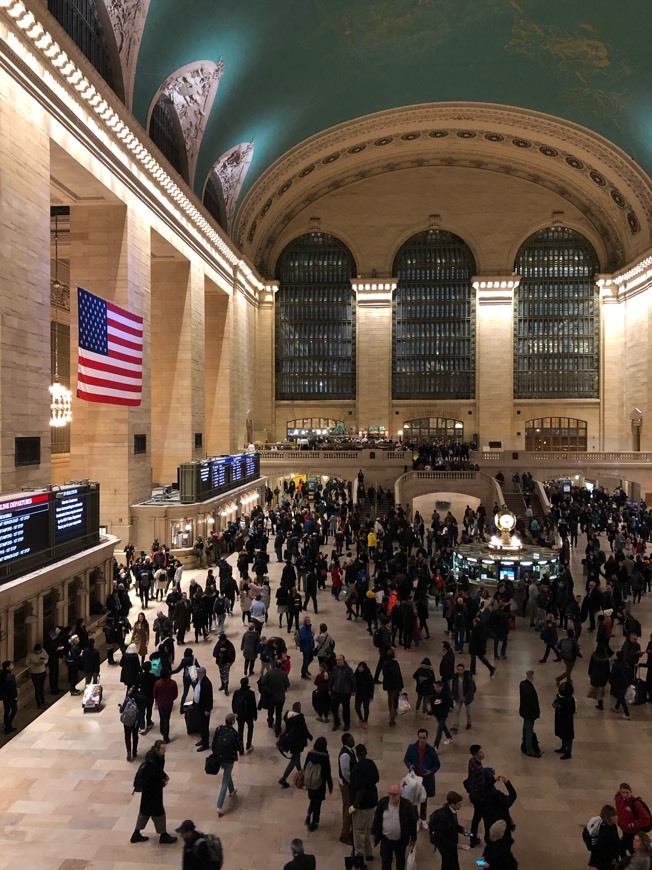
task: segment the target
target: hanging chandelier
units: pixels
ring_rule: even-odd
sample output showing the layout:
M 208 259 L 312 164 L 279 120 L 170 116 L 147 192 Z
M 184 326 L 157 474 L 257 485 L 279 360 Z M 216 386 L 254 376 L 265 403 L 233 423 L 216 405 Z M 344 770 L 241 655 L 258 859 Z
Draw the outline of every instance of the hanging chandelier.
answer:
M 57 428 L 64 427 L 72 421 L 72 392 L 60 383 L 58 367 L 59 335 L 58 329 L 55 328 L 54 337 L 55 344 L 54 351 L 55 368 L 54 381 L 49 388 L 50 398 L 50 426 Z M 54 237 L 55 247 L 55 274 L 54 279 L 51 283 L 51 296 L 54 295 L 55 318 L 55 327 L 58 325 L 58 312 L 62 294 L 67 288 L 59 281 L 58 272 L 58 215 L 55 214 L 55 233 Z

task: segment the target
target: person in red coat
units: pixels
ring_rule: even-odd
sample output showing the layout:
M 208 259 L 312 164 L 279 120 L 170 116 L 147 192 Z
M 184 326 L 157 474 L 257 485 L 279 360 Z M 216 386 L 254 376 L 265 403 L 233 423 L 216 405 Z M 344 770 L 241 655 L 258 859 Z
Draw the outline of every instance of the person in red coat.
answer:
M 621 840 L 621 855 L 633 853 L 633 840 L 635 835 L 641 831 L 646 832 L 652 828 L 652 821 L 649 810 L 640 798 L 634 796 L 631 787 L 628 783 L 621 783 L 618 792 L 615 796 L 615 804 L 618 820 L 618 825 L 624 834 Z
M 175 681 L 171 680 L 171 674 L 170 670 L 163 670 L 160 679 L 154 684 L 154 700 L 159 712 L 160 724 L 160 732 L 166 744 L 170 742 L 169 733 L 170 719 L 174 704 L 174 702 L 178 696 L 178 687 Z

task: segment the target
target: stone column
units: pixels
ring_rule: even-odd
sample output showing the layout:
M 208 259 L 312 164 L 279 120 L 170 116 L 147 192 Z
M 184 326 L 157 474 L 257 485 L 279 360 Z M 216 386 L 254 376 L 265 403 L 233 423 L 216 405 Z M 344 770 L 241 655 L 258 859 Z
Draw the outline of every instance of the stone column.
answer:
M 618 302 L 618 287 L 606 276 L 598 276 L 598 284 L 600 288 L 600 431 L 599 450 L 604 451 L 628 451 L 634 449 L 630 415 L 634 407 L 641 408 L 633 403 L 627 404 L 625 369 L 626 345 L 624 341 L 626 305 Z M 634 328 L 628 335 L 638 334 L 638 330 Z
M 393 426 L 390 416 L 392 389 L 392 296 L 397 284 L 395 279 L 382 281 L 364 279 L 351 281 L 357 298 L 356 311 L 356 362 L 357 428 L 367 429 L 373 426 L 384 426 L 388 433 Z
M 153 479 L 156 484 L 167 484 L 176 479 L 179 463 L 203 456 L 203 447 L 195 448 L 195 433 L 204 433 L 204 285 L 203 276 L 196 265 L 183 261 L 154 262 L 152 268 L 152 441 L 151 458 Z
M 256 317 L 255 366 L 254 388 L 255 402 L 254 401 L 255 413 L 253 432 L 254 438 L 263 442 L 275 440 L 275 320 L 274 297 L 278 287 L 278 281 L 267 285 L 260 295 Z
M 480 449 L 490 441 L 501 441 L 504 449 L 516 448 L 516 431 L 513 427 L 513 344 L 514 292 L 520 280 L 517 276 L 483 276 L 473 278 L 473 286 L 477 293 L 476 323 L 476 422 Z
M 204 450 L 207 455 L 230 452 L 231 446 L 231 380 L 233 320 L 231 299 L 212 282 L 206 279 L 205 298 L 205 357 L 204 380 L 205 402 Z
M 50 438 L 49 415 L 50 357 L 50 175 L 49 135 L 46 131 L 44 113 L 7 75 L 0 71 L 0 260 L 0 460 L 0 489 L 5 492 L 28 486 L 41 486 L 50 483 Z M 15 437 L 40 438 L 40 464 L 16 466 L 15 461 Z
M 100 522 L 125 542 L 129 537 L 131 504 L 151 495 L 151 444 L 150 419 L 151 407 L 150 324 L 151 238 L 146 216 L 138 209 L 118 204 L 106 206 L 71 206 L 70 226 L 71 322 L 71 387 L 75 397 L 76 387 L 78 323 L 76 287 L 81 287 L 142 317 L 144 322 L 143 385 L 141 406 L 135 407 L 92 403 L 74 398 L 71 431 L 71 474 L 76 478 L 87 478 L 99 481 L 101 486 Z M 145 435 L 147 449 L 145 453 L 135 453 L 135 435 Z

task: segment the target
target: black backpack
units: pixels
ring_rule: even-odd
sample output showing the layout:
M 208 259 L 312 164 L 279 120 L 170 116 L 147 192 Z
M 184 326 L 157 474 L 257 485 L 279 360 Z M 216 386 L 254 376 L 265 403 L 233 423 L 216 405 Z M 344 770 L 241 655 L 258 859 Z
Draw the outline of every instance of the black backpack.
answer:
M 226 601 L 225 597 L 218 596 L 215 601 L 213 610 L 215 615 L 217 616 L 225 614 L 226 610 Z
M 441 808 L 433 812 L 430 817 L 428 824 L 428 831 L 430 842 L 436 849 L 438 845 L 439 828 L 440 829 L 445 819 L 444 813 L 446 812 L 446 807 L 441 807 Z
M 134 777 L 133 786 L 133 793 L 142 793 L 143 789 L 144 781 L 144 772 L 146 763 L 144 760 L 139 766 Z
M 373 634 L 373 645 L 377 648 L 381 648 L 384 644 L 384 628 L 377 628 Z
M 221 763 L 233 761 L 234 749 L 232 735 L 232 729 L 225 726 L 219 726 L 216 731 L 213 739 L 212 748 L 212 753 Z

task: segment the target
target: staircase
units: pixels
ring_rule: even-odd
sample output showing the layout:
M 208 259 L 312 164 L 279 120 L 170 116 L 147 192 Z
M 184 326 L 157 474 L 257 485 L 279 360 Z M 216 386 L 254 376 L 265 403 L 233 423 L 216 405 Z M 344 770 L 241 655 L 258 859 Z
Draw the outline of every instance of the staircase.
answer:
M 526 506 L 525 501 L 521 492 L 515 493 L 509 493 L 503 492 L 505 504 L 514 515 L 519 519 L 526 520 Z M 535 518 L 540 522 L 544 519 L 546 515 L 537 492 L 535 491 L 529 494 L 531 507 Z

